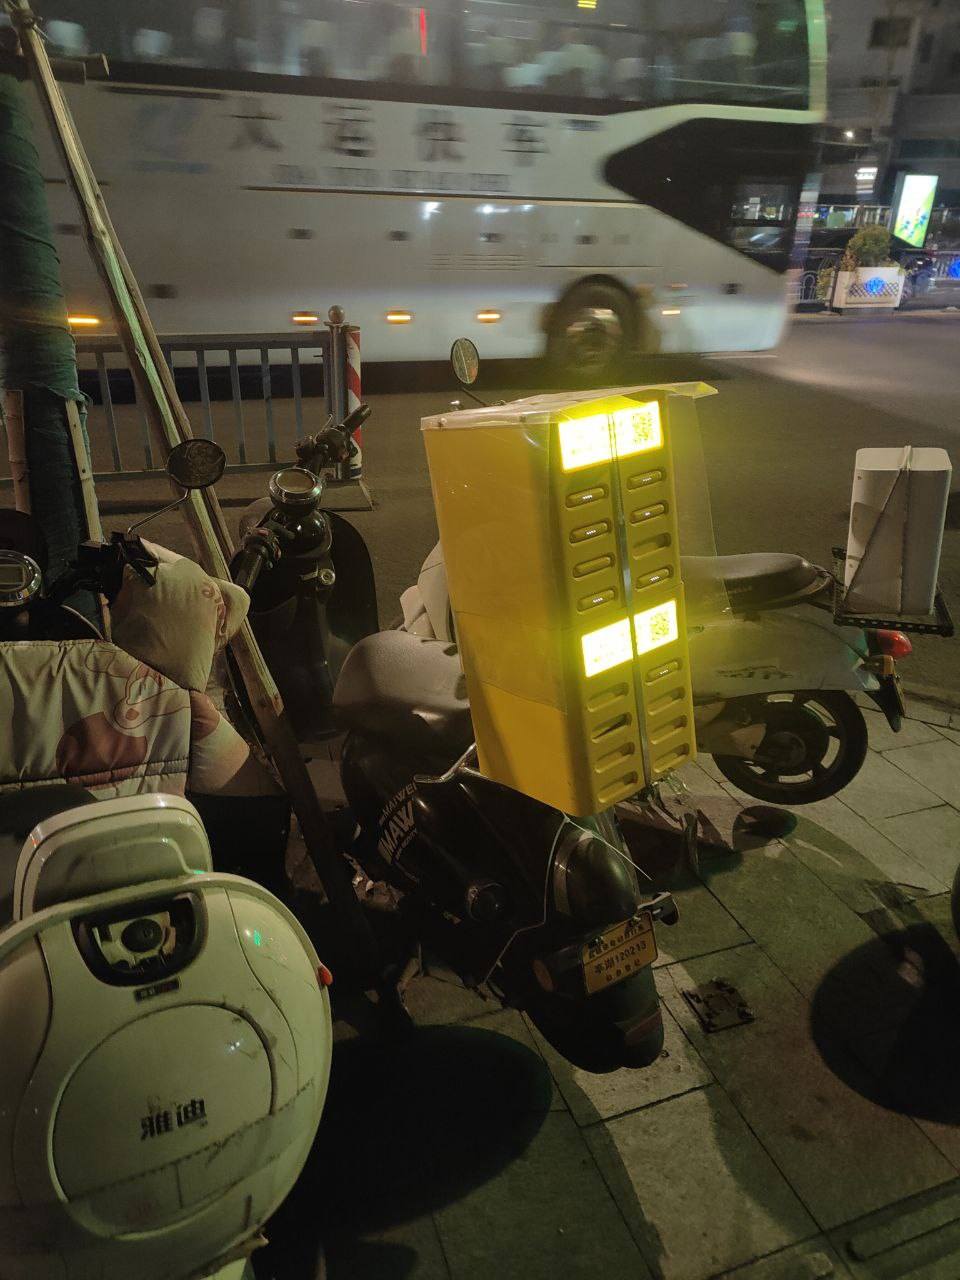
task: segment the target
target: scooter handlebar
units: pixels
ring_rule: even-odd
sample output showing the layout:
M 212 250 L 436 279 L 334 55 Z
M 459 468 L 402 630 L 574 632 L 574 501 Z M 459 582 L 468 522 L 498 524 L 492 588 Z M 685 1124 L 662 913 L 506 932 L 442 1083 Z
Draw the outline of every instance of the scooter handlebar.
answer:
M 250 594 L 263 568 L 272 568 L 279 560 L 281 553 L 280 541 L 282 537 L 291 538 L 292 534 L 269 522 L 251 529 L 244 539 L 240 550 L 234 555 L 230 565 L 231 577 L 235 584 L 242 587 Z
M 341 425 L 340 429 L 345 435 L 350 436 L 366 422 L 370 416 L 372 411 L 368 404 L 364 403 L 357 406 L 346 418 Z

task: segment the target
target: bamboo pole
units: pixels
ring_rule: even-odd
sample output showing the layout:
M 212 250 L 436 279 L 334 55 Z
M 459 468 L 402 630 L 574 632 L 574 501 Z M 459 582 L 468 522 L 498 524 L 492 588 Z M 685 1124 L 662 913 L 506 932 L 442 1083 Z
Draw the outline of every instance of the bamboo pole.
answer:
M 108 294 L 132 374 L 154 434 L 164 452 L 193 435 L 142 296 L 109 217 L 104 200 L 55 77 L 28 0 L 3 0 L 18 31 L 20 46 L 78 204 L 91 254 Z M 249 625 L 246 621 L 230 644 L 263 739 L 292 802 L 306 845 L 331 901 L 353 929 L 352 958 L 361 973 L 369 977 L 374 949 L 369 926 L 356 897 L 347 865 L 341 857 L 319 803 L 275 683 Z M 232 542 L 218 501 L 212 490 L 192 491 L 184 507 L 200 562 L 211 575 L 228 579 Z
M 66 415 L 72 450 L 80 486 L 86 532 L 88 539 L 102 541 L 103 536 L 91 465 L 78 407 L 76 401 L 66 401 Z
M 29 485 L 29 473 L 26 449 L 22 394 L 18 391 L 10 390 L 0 390 L 1 401 L 0 411 L 5 431 L 14 497 L 14 506 L 18 511 L 30 514 L 31 504 Z

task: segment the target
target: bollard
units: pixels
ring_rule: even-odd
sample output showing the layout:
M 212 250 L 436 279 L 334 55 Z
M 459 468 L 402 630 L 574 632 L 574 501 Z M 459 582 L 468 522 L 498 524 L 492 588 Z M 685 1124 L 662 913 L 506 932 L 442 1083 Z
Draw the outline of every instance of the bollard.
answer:
M 344 309 L 339 305 L 329 307 L 327 325 L 330 335 L 330 366 L 333 383 L 327 400 L 338 421 L 343 421 L 349 412 L 359 403 L 360 381 L 359 330 L 346 325 Z M 362 457 L 360 447 L 360 432 L 356 431 L 353 438 L 353 451 L 348 462 L 337 467 L 337 479 L 359 481 L 362 473 Z M 354 356 L 350 355 L 350 347 L 355 347 Z
M 346 407 L 348 413 L 353 412 L 362 403 L 361 372 L 360 330 L 357 326 L 346 326 L 343 331 L 345 339 L 344 345 L 345 367 Z M 358 428 L 353 434 L 353 441 L 356 448 L 347 465 L 347 479 L 359 480 L 362 475 L 362 429 Z

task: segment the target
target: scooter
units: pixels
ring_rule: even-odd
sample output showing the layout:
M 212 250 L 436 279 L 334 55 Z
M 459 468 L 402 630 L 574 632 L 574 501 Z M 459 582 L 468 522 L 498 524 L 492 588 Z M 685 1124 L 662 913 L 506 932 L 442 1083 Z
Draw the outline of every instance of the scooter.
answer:
M 346 806 L 331 814 L 362 894 L 378 887 L 381 927 L 390 990 L 399 998 L 420 946 L 437 956 L 470 986 L 485 989 L 505 1005 L 525 1010 L 547 1040 L 576 1065 L 594 1071 L 646 1066 L 658 1057 L 663 1043 L 662 1019 L 650 964 L 655 957 L 654 922 L 673 923 L 678 914 L 671 895 L 646 893 L 611 812 L 580 821 L 487 779 L 478 771 L 469 706 L 456 650 L 451 644 L 378 628 L 372 564 L 362 537 L 343 517 L 322 507 L 326 472 L 346 458 L 360 412 L 338 425 L 331 423 L 298 445 L 298 465 L 280 469 L 269 481 L 269 497 L 248 508 L 241 520 L 242 543 L 231 565 L 232 579 L 251 593 L 250 621 L 307 753 L 343 734 L 337 754 Z
M 722 774 L 747 794 L 772 804 L 802 804 L 824 799 L 845 787 L 862 768 L 867 752 L 867 725 L 853 695 L 863 692 L 875 702 L 896 733 L 901 727 L 904 705 L 896 663 L 913 652 L 909 637 L 901 631 L 842 625 L 835 623 L 835 574 L 796 555 L 764 553 L 726 556 L 681 556 L 687 603 L 689 652 L 693 675 L 697 740 L 701 751 L 711 754 Z M 403 627 L 411 633 L 456 644 L 442 551 L 438 543 L 424 562 L 417 583 L 402 594 Z M 459 339 L 452 352 L 454 369 L 464 391 L 483 404 L 469 389 L 479 373 L 476 351 L 466 360 Z M 687 487 L 699 494 L 708 493 L 704 478 L 687 479 Z

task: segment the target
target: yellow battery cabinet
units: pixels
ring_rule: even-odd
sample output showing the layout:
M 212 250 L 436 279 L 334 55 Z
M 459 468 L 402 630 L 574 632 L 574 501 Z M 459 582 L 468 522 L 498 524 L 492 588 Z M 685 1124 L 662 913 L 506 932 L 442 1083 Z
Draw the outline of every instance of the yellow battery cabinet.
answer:
M 422 426 L 458 638 L 476 736 L 480 768 L 484 775 L 574 815 L 590 815 L 634 794 L 691 758 L 696 750 L 679 551 L 671 424 L 696 411 L 694 400 L 713 389 L 696 383 L 547 396 L 425 418 Z

